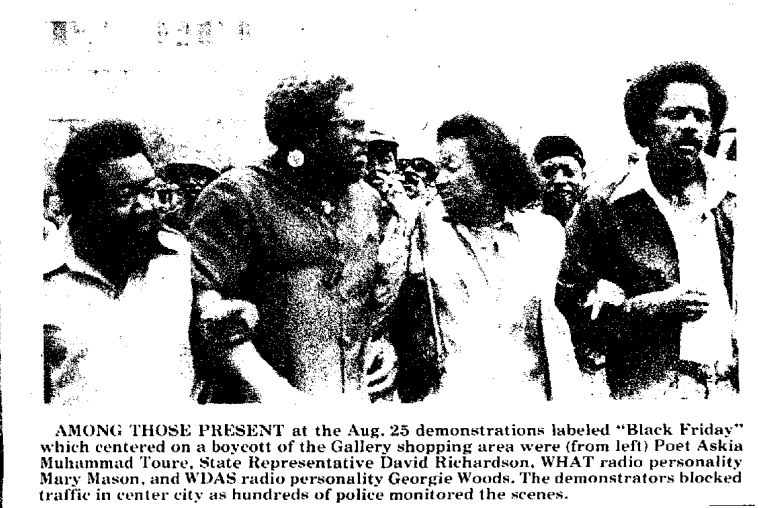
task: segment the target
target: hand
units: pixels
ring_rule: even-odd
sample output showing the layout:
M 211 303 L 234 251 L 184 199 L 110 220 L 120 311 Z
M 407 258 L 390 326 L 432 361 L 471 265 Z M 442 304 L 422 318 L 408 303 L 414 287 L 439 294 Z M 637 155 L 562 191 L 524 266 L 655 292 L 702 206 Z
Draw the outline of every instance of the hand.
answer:
M 370 182 L 378 191 L 386 205 L 402 218 L 408 220 L 412 219 L 416 209 L 416 206 L 410 198 L 403 185 L 403 180 L 402 176 L 396 173 L 389 174 L 382 172 L 376 172 L 373 181 Z
M 392 387 L 396 379 L 398 358 L 394 348 L 386 339 L 381 339 L 376 341 L 369 343 L 366 351 L 364 367 L 365 377 L 365 383 L 369 396 L 374 395 L 378 396 Z
M 707 311 L 709 306 L 709 300 L 707 294 L 701 291 L 688 288 L 680 284 L 676 284 L 665 290 L 638 296 L 625 302 L 625 309 L 630 312 L 643 312 L 649 315 L 659 315 L 668 316 L 686 322 L 698 321 Z
M 259 318 L 256 307 L 250 301 L 238 299 L 225 299 L 215 291 L 205 291 L 199 294 L 197 302 L 200 312 L 200 319 L 205 327 L 224 327 L 228 332 L 237 327 L 236 333 L 228 333 L 228 335 L 235 335 L 246 334 L 252 331 Z
M 601 309 L 604 304 L 608 304 L 616 306 L 622 305 L 625 299 L 625 294 L 622 288 L 615 284 L 602 278 L 593 290 L 589 293 L 588 298 L 583 307 L 588 307 L 592 306 L 592 310 L 590 319 L 595 320 L 599 315 Z
M 595 372 L 605 367 L 606 361 L 606 355 L 602 353 L 593 351 L 587 353 L 585 357 L 583 362 L 583 366 L 588 370 Z

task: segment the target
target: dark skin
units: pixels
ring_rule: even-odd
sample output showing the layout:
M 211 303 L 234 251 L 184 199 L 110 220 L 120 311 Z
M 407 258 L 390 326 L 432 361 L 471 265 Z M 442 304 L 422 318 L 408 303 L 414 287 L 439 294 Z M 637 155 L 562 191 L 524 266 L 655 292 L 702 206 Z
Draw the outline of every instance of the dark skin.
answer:
M 328 125 L 322 126 L 319 139 L 301 143 L 288 149 L 281 148 L 272 158 L 273 164 L 280 173 L 297 188 L 299 194 L 309 201 L 319 202 L 323 200 L 336 201 L 345 196 L 350 186 L 359 181 L 365 170 L 365 142 L 362 135 L 364 128 L 364 121 L 354 118 L 350 111 L 350 103 L 344 93 L 341 98 L 336 102 L 333 119 Z M 298 149 L 303 155 L 302 165 L 293 168 L 287 161 L 289 153 Z
M 651 150 L 647 156 L 648 165 L 652 182 L 661 195 L 668 200 L 682 198 L 685 189 L 693 184 L 700 185 L 704 184 L 706 177 L 704 167 L 701 160 L 697 159 L 693 161 L 676 157 L 664 151 L 660 152 Z
M 585 175 L 578 161 L 572 157 L 564 156 L 558 156 L 544 161 L 540 166 L 540 174 L 544 181 L 543 200 L 544 212 L 558 219 L 562 226 L 565 226 L 572 214 L 576 203 L 581 199 L 582 187 Z
M 99 272 L 121 293 L 130 278 L 136 275 L 144 274 L 158 244 L 157 234 L 159 225 L 158 214 L 153 198 L 153 191 L 149 184 L 155 177 L 154 170 L 142 154 L 111 161 L 100 169 L 87 194 L 90 199 L 83 212 L 71 218 L 70 229 L 76 254 Z
M 337 223 L 345 211 L 339 204 L 345 200 L 351 185 L 358 183 L 365 172 L 365 143 L 362 137 L 364 122 L 353 118 L 346 110 L 350 103 L 346 101 L 344 96 L 337 102 L 334 115 L 327 125 L 318 125 L 319 139 L 308 142 L 295 143 L 286 147 L 282 146 L 271 158 L 270 162 L 278 174 L 288 182 L 297 198 L 318 210 L 321 202 L 327 200 L 334 208 L 334 212 L 324 215 Z M 247 341 L 230 349 L 229 360 L 244 379 L 254 380 L 251 384 L 265 387 L 266 394 L 259 394 L 263 400 L 270 398 L 280 400 L 301 398 L 303 394 L 278 375 L 258 354 L 252 341 Z M 223 322 L 228 326 L 233 324 L 252 330 L 258 321 L 258 310 L 250 301 L 236 299 L 225 299 L 216 290 L 204 290 L 197 296 L 201 321 L 208 326 Z M 366 353 L 368 366 L 383 365 L 377 370 L 371 370 L 366 379 L 367 392 L 371 395 L 381 393 L 395 378 L 390 374 L 396 362 L 389 357 L 395 352 L 390 347 L 390 352 L 379 349 Z M 293 158 L 294 166 L 288 159 L 290 154 L 298 150 L 303 155 Z
M 676 208 L 684 208 L 691 204 L 692 197 L 705 190 L 706 176 L 700 155 L 711 132 L 711 117 L 707 91 L 701 85 L 686 83 L 670 83 L 666 88 L 663 100 L 653 119 L 649 142 L 650 150 L 647 157 L 651 180 L 660 194 Z M 630 312 L 640 312 L 651 315 L 660 314 L 670 316 L 685 322 L 698 320 L 707 312 L 709 305 L 708 295 L 698 289 L 676 284 L 667 290 L 641 295 L 625 302 L 625 309 Z

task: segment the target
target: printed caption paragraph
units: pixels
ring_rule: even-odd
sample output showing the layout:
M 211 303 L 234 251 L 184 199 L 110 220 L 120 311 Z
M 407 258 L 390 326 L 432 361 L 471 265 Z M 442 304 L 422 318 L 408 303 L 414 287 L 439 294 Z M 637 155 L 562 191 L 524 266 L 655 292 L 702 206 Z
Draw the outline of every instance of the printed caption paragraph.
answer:
M 60 425 L 49 441 L 41 444 L 39 501 L 184 501 L 191 503 L 230 500 L 330 501 L 336 503 L 355 501 L 460 500 L 563 500 L 586 494 L 575 486 L 593 484 L 731 484 L 743 482 L 743 425 L 676 422 L 651 426 L 633 423 L 593 426 L 586 424 L 550 424 L 538 427 L 446 427 L 422 424 L 399 424 L 386 427 L 264 424 L 140 424 L 118 425 L 96 424 Z

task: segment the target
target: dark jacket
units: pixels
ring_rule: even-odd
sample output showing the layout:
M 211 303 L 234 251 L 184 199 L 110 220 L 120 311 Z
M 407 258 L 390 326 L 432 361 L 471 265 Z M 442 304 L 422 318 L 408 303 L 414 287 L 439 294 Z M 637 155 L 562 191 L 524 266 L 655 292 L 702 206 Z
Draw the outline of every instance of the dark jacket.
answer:
M 651 384 L 664 379 L 670 369 L 679 369 L 679 355 L 681 323 L 657 317 L 632 320 L 619 309 L 606 304 L 595 321 L 590 319 L 591 307 L 584 306 L 590 292 L 602 278 L 620 286 L 627 298 L 666 289 L 679 282 L 679 262 L 673 235 L 664 216 L 651 196 L 641 189 L 620 197 L 601 196 L 585 202 L 567 232 L 566 256 L 563 262 L 556 294 L 556 303 L 568 320 L 579 358 L 594 353 L 605 354 L 607 379 L 613 395 L 617 397 L 632 396 Z M 730 303 L 733 307 L 732 284 L 734 241 L 734 226 L 731 212 L 736 196 L 730 192 L 710 212 L 714 217 L 721 258 L 722 273 Z

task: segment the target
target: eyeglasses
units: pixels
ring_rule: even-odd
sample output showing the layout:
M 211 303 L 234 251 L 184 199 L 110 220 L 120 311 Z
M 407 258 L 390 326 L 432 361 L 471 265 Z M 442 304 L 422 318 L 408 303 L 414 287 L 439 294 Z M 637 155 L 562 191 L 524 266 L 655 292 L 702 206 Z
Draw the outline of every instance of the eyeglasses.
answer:
M 113 204 L 117 207 L 133 207 L 135 203 L 142 198 L 143 201 L 155 201 L 159 193 L 163 188 L 160 184 L 156 184 L 156 179 L 139 184 L 126 186 L 118 188 L 116 192 L 113 196 Z

